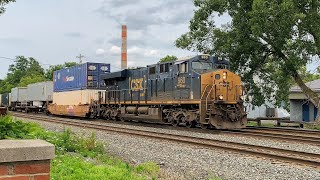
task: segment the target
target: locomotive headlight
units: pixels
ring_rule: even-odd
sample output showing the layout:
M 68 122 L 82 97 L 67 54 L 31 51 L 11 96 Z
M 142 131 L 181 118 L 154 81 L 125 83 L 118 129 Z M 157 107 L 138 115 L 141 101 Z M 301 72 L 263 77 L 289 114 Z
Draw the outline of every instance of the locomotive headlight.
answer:
M 223 95 L 219 95 L 219 100 L 223 100 Z
M 227 73 L 225 71 L 223 74 L 223 79 L 226 80 L 227 78 Z

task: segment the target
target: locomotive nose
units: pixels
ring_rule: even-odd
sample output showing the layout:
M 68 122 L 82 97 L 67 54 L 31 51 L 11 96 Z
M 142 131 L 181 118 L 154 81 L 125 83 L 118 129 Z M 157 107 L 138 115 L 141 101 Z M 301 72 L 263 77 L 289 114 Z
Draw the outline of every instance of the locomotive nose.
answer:
M 239 76 L 226 69 L 220 69 L 215 71 L 207 73 L 201 75 L 201 84 L 202 92 L 203 94 L 207 94 L 206 100 L 212 100 L 216 102 L 222 102 L 235 103 L 241 100 L 241 95 L 242 91 L 241 80 Z

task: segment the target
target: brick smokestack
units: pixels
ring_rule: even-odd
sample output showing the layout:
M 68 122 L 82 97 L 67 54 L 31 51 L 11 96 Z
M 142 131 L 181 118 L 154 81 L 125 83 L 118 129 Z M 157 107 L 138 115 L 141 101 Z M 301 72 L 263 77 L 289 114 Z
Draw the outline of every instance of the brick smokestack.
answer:
M 127 27 L 126 25 L 122 25 L 122 42 L 121 57 L 121 69 L 127 69 Z

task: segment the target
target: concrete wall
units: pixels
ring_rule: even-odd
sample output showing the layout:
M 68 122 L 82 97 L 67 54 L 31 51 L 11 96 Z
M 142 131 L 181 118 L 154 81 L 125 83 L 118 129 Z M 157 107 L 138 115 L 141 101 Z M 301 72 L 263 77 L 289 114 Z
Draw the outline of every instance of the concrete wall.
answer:
M 290 120 L 293 121 L 302 121 L 302 112 L 303 108 L 302 110 L 303 101 L 301 100 L 290 100 Z
M 264 105 L 257 107 L 259 106 L 253 106 L 250 104 L 245 106 L 247 107 L 247 117 L 250 118 L 266 117 L 266 111 L 267 107 Z M 290 115 L 285 109 L 281 108 L 276 108 L 276 116 L 274 117 L 278 117 L 280 118 L 285 117 L 289 117 Z M 270 103 L 269 107 L 273 107 Z
M 41 140 L 0 140 L 0 180 L 50 180 L 50 160 L 54 158 L 54 146 L 51 144 Z
M 291 99 L 290 102 L 290 120 L 293 121 L 303 121 L 303 104 L 308 103 L 309 107 L 309 119 L 310 121 L 314 121 L 315 117 L 314 116 L 314 105 L 310 102 L 305 101 L 307 100 L 299 100 Z

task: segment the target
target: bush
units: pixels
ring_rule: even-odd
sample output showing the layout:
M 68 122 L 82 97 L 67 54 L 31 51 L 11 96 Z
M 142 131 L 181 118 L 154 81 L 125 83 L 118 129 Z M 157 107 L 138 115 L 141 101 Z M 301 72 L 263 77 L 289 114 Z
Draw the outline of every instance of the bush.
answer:
M 30 123 L 25 123 L 21 121 L 14 121 L 12 117 L 10 116 L 3 116 L 5 117 L 0 117 L 0 139 L 29 139 L 34 137 L 31 134 L 38 126 L 34 124 Z

